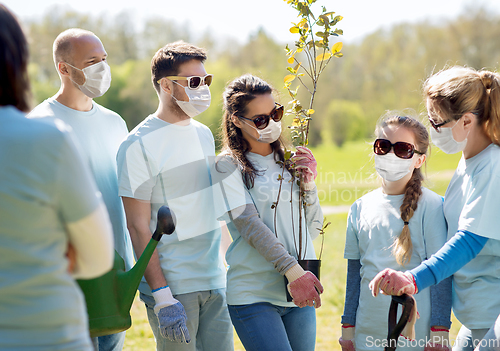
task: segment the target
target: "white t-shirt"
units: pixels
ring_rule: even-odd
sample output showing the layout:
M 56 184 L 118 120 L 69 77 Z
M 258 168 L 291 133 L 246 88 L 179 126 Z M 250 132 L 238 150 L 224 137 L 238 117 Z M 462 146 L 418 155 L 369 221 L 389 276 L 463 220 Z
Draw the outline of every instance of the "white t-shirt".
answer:
M 393 255 L 391 246 L 396 238 L 400 235 L 404 224 L 399 210 L 405 195 L 387 195 L 379 188 L 359 198 L 351 207 L 348 217 L 344 258 L 349 259 L 359 259 L 361 263 L 361 280 L 359 304 L 356 316 L 356 333 L 355 337 L 356 351 L 382 349 L 380 341 L 386 341 L 388 330 L 388 315 L 391 297 L 380 294 L 373 298 L 368 285 L 378 272 L 386 268 L 390 268 L 401 271 L 409 270 L 414 268 L 441 248 L 446 241 L 447 228 L 443 212 L 443 202 L 441 197 L 428 189 L 422 188 L 423 193 L 419 200 L 418 206 L 413 216 L 409 221 L 409 226 L 413 248 L 410 262 L 404 267 L 400 266 Z M 415 325 L 416 340 L 424 340 L 429 336 L 431 309 L 429 288 L 414 296 L 417 302 L 417 306 L 420 316 Z M 397 350 L 411 350 L 410 344 L 404 346 L 399 344 Z M 412 350 L 423 350 L 426 342 L 421 342 L 421 346 Z
M 115 248 L 118 253 L 124 260 L 126 269 L 130 269 L 133 264 L 133 252 L 130 237 L 127 229 L 125 215 L 122 202 L 118 194 L 118 188 L 116 162 L 116 155 L 121 142 L 126 138 L 128 131 L 124 120 L 116 113 L 94 102 L 90 111 L 85 112 L 72 109 L 58 102 L 54 98 L 49 98 L 36 107 L 27 117 L 32 118 L 58 118 L 70 126 L 82 152 L 84 158 L 91 170 L 98 188 L 101 193 L 109 215 L 113 229 Z
M 225 287 L 225 270 L 219 250 L 221 237 L 220 226 L 216 219 L 213 209 L 213 199 L 209 169 L 209 158 L 215 156 L 213 135 L 205 125 L 191 119 L 189 126 L 170 124 L 154 116 L 150 115 L 134 129 L 120 147 L 117 158 L 118 166 L 119 196 L 149 201 L 151 205 L 151 219 L 150 228 L 153 233 L 156 227 L 158 209 L 163 205 L 169 206 L 176 218 L 176 228 L 173 234 L 163 236 L 157 247 L 163 272 L 173 293 L 179 294 Z M 150 289 L 143 277 L 140 287 L 141 292 L 151 295 Z
M 476 257 L 453 275 L 453 311 L 460 322 L 470 329 L 489 328 L 493 324 L 500 313 L 500 248 L 500 147 L 492 143 L 479 154 L 466 160 L 462 157 L 445 194 L 444 211 L 448 225 L 448 238 L 452 237 L 458 230 L 466 231 L 489 238 L 484 247 Z
M 12 106 L 0 107 L 0 302 L 0 350 L 92 350 L 88 332 L 87 314 L 84 297 L 79 287 L 68 271 L 67 252 L 69 237 L 65 227 L 84 219 L 103 204 L 91 175 L 74 143 L 74 139 L 61 121 L 48 121 L 30 120 Z M 102 240 L 90 244 L 103 246 L 111 240 Z M 81 231 L 80 236 L 85 237 L 87 233 Z
M 216 215 L 218 219 L 226 221 L 233 240 L 226 254 L 226 259 L 229 266 L 227 281 L 227 300 L 229 305 L 239 305 L 260 302 L 267 302 L 280 306 L 296 306 L 291 302 L 287 302 L 284 278 L 274 267 L 272 263 L 266 261 L 262 255 L 245 241 L 229 218 L 228 212 L 239 207 L 253 203 L 258 211 L 260 218 L 290 253 L 293 257 L 298 258 L 293 232 L 298 240 L 298 220 L 299 216 L 298 195 L 298 186 L 288 182 L 292 177 L 286 170 L 283 174 L 284 179 L 279 202 L 277 207 L 276 228 L 274 224 L 275 212 L 271 207 L 277 198 L 279 187 L 278 177 L 282 174 L 282 168 L 276 163 L 273 152 L 267 156 L 263 156 L 250 152 L 245 155 L 251 163 L 262 173 L 255 177 L 254 187 L 248 190 L 243 183 L 241 170 L 227 156 L 212 166 L 212 174 Z M 315 192 L 315 205 L 309 206 L 308 211 L 311 218 L 306 218 L 310 228 L 305 225 L 306 220 L 303 216 L 304 240 L 303 249 L 306 255 L 302 258 L 311 259 L 316 258 L 310 232 L 314 238 L 318 236 L 319 232 L 316 228 L 322 228 L 323 215 Z M 292 214 L 290 201 L 293 193 L 293 214 Z M 233 217 L 238 215 L 232 211 Z M 292 217 L 294 225 L 292 229 Z

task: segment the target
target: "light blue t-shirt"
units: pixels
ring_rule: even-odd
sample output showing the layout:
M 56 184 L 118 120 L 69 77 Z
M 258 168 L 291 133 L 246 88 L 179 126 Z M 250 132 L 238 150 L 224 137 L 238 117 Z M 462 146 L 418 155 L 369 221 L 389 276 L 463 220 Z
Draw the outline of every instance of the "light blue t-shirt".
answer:
M 89 165 L 98 188 L 101 193 L 109 215 L 113 230 L 115 249 L 124 260 L 126 269 L 130 269 L 133 264 L 133 255 L 130 237 L 127 229 L 125 215 L 122 202 L 118 194 L 117 172 L 116 165 L 116 155 L 121 142 L 126 138 L 128 131 L 124 120 L 116 113 L 93 102 L 92 108 L 89 112 L 78 111 L 63 105 L 51 97 L 36 107 L 28 114 L 28 118 L 58 118 L 70 126 L 81 148 L 85 160 Z
M 374 298 L 368 286 L 377 273 L 386 268 L 390 268 L 401 271 L 410 270 L 439 250 L 446 241 L 447 228 L 443 212 L 443 202 L 441 196 L 423 187 L 417 209 L 409 222 L 409 226 L 413 248 L 410 262 L 404 267 L 398 264 L 392 253 L 392 245 L 401 232 L 404 224 L 399 211 L 403 201 L 404 195 L 385 195 L 380 187 L 357 200 L 351 207 L 348 217 L 344 258 L 348 259 L 361 260 L 361 280 L 359 304 L 356 316 L 356 327 L 355 336 L 356 350 L 381 350 L 380 341 L 386 341 L 389 326 L 387 321 L 391 297 L 380 294 Z M 415 296 L 420 317 L 415 324 L 416 340 L 424 340 L 429 336 L 431 311 L 430 290 L 426 289 Z M 398 344 L 398 350 L 423 350 L 425 341 L 418 345 L 404 344 Z M 410 346 L 422 346 L 414 348 Z
M 286 288 L 283 276 L 254 248 L 243 239 L 228 215 L 228 211 L 232 211 L 233 218 L 239 214 L 232 210 L 247 204 L 254 204 L 262 221 L 276 236 L 292 256 L 298 258 L 297 247 L 299 231 L 298 226 L 299 220 L 298 187 L 295 182 L 290 183 L 291 176 L 289 172 L 282 169 L 276 162 L 274 153 L 264 156 L 249 152 L 246 156 L 256 169 L 262 171 L 255 178 L 254 187 L 249 190 L 243 183 L 241 169 L 235 166 L 232 160 L 227 156 L 212 165 L 211 170 L 214 187 L 214 196 L 217 219 L 226 221 L 233 240 L 226 254 L 226 259 L 229 266 L 227 277 L 227 300 L 229 305 L 238 305 L 262 302 L 268 302 L 275 305 L 293 307 L 295 303 L 286 301 Z M 303 217 L 304 243 L 302 248 L 305 255 L 301 258 L 310 259 L 316 259 L 311 236 L 315 239 L 319 234 L 318 228 L 322 228 L 323 217 L 316 191 L 314 191 L 314 204 L 308 207 L 307 213 L 311 218 Z M 280 183 L 277 178 L 282 174 L 284 179 L 277 208 L 276 223 L 275 228 L 275 211 L 272 207 L 278 196 Z M 293 213 L 290 201 L 293 197 Z M 307 219 L 309 226 L 305 225 Z
M 453 311 L 458 320 L 470 329 L 490 328 L 500 313 L 500 248 L 500 147 L 492 143 L 479 154 L 466 160 L 462 157 L 445 194 L 444 211 L 448 225 L 448 238 L 452 237 L 458 230 L 471 232 L 477 235 L 489 238 L 484 247 L 477 256 L 453 275 Z
M 65 255 L 68 247 L 68 236 L 64 225 L 81 220 L 97 209 L 101 202 L 91 175 L 84 163 L 71 135 L 61 121 L 47 122 L 28 119 L 14 107 L 0 107 L 0 350 L 92 350 L 88 332 L 87 316 L 84 297 L 75 281 L 68 272 L 68 262 Z
M 208 159 L 215 156 L 214 140 L 210 129 L 192 118 L 189 125 L 183 126 L 167 123 L 151 114 L 134 129 L 120 147 L 117 158 L 120 196 L 149 201 L 151 205 L 151 217 L 150 228 L 153 233 L 156 227 L 158 209 L 163 205 L 169 206 L 176 216 L 176 230 L 170 235 L 163 235 L 157 247 L 162 270 L 174 295 L 225 287 L 225 270 L 220 251 L 221 231 L 213 210 L 213 200 Z M 142 293 L 151 295 L 150 288 L 144 277 L 139 288 Z

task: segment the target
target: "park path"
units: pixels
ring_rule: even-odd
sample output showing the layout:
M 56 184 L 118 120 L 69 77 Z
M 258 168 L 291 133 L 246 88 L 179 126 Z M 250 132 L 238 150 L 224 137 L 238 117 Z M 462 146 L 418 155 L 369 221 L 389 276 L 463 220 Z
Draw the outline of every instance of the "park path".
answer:
M 339 206 L 322 206 L 323 215 L 338 214 L 344 213 L 348 213 L 350 206 L 351 205 L 343 205 Z

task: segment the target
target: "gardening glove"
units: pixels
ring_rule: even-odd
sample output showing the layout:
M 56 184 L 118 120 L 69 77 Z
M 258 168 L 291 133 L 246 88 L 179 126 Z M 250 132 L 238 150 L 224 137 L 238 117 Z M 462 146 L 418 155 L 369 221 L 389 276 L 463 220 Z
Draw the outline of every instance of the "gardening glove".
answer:
M 315 186 L 314 181 L 317 175 L 317 163 L 311 151 L 307 148 L 302 146 L 298 146 L 296 151 L 292 158 L 292 162 L 295 163 L 295 168 L 297 172 L 299 172 L 303 179 L 302 184 L 302 188 L 307 191 L 313 190 Z
M 355 333 L 355 326 L 351 325 L 342 325 L 341 337 L 340 337 L 339 341 L 342 351 L 355 351 L 355 345 L 354 341 Z
M 396 271 L 392 269 L 387 268 L 382 271 L 378 273 L 375 277 L 369 284 L 373 296 L 377 296 L 380 290 L 387 295 L 392 295 L 399 296 L 403 294 L 413 295 L 417 293 L 418 291 L 413 275 L 409 272 L 404 272 Z
M 154 307 L 154 311 L 158 319 L 160 334 L 165 338 L 171 341 L 182 343 L 188 343 L 191 341 L 186 323 L 187 317 L 185 310 L 181 303 L 173 297 L 170 288 L 167 286 L 153 291 L 153 296 L 156 303 Z
M 288 270 L 285 275 L 289 282 L 287 288 L 294 302 L 298 307 L 313 306 L 318 309 L 321 305 L 321 300 L 319 294 L 323 292 L 323 287 L 314 274 L 309 271 L 304 271 L 302 267 L 297 263 Z
M 425 345 L 424 351 L 450 351 L 449 344 L 450 346 L 449 339 L 449 329 L 445 328 L 441 328 L 431 327 L 430 338 L 429 342 Z

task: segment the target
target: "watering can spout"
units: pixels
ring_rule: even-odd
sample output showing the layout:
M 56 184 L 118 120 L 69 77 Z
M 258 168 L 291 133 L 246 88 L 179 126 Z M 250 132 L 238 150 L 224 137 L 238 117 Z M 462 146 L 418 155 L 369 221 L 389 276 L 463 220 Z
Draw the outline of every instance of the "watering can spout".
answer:
M 117 333 L 130 328 L 131 324 L 130 310 L 138 287 L 151 257 L 162 235 L 165 234 L 169 235 L 173 233 L 175 229 L 175 217 L 168 207 L 162 206 L 158 211 L 158 219 L 156 229 L 150 241 L 144 250 L 141 256 L 133 268 L 127 272 L 124 271 L 125 266 L 122 258 L 115 251 L 115 262 L 112 270 L 100 277 L 88 280 L 79 280 L 78 283 L 84 293 L 89 317 L 89 330 L 92 338 L 93 337 Z
M 157 226 L 152 238 L 135 264 L 128 272 L 120 272 L 117 276 L 117 282 L 121 293 L 120 309 L 127 314 L 131 307 L 137 290 L 143 275 L 148 265 L 150 259 L 155 249 L 163 234 L 171 235 L 175 229 L 175 217 L 172 211 L 167 206 L 163 206 L 158 210 L 157 221 Z

